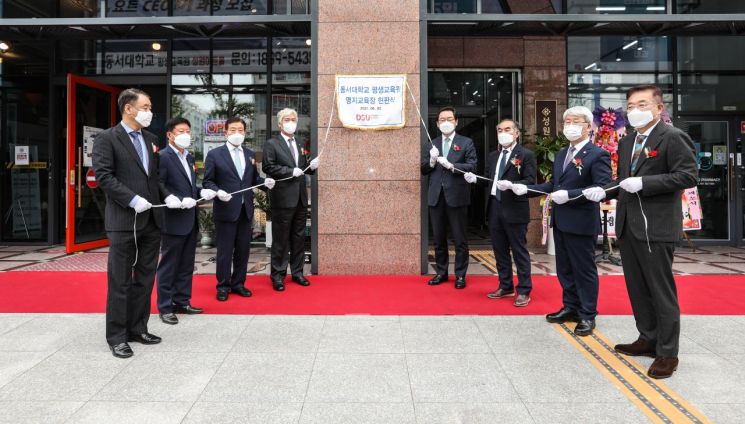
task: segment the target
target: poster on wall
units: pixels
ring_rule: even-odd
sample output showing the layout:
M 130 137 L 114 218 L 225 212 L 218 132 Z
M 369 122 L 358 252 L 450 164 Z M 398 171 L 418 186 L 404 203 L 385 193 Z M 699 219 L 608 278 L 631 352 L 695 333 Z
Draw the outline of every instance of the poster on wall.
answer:
M 42 208 L 39 169 L 29 167 L 29 168 L 11 169 L 11 182 L 10 201 L 8 213 L 12 218 L 12 234 L 14 238 L 23 239 L 42 238 Z M 27 148 L 29 162 L 31 157 L 38 158 L 37 146 L 21 146 Z M 15 153 L 15 146 L 11 145 L 11 152 Z
M 16 145 L 14 151 L 15 149 L 15 165 L 29 165 L 30 161 L 29 156 L 29 146 L 21 145 Z
M 92 167 L 92 156 L 94 140 L 99 133 L 103 131 L 103 129 L 95 127 L 85 126 L 83 128 L 82 144 L 83 152 L 83 167 Z
M 338 117 L 345 128 L 365 130 L 376 130 L 399 129 L 405 127 L 405 97 L 406 75 L 336 75 L 336 92 Z

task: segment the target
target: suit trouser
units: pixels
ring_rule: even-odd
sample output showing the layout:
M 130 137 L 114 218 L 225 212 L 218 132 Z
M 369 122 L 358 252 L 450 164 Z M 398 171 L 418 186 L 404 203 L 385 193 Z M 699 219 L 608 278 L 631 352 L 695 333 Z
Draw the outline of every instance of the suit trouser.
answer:
M 555 255 L 557 276 L 563 289 L 563 307 L 576 311 L 581 319 L 594 319 L 597 314 L 597 303 L 599 288 L 599 282 L 595 257 L 596 236 L 580 235 L 563 232 L 554 226 L 553 231 L 555 243 L 556 257 Z
M 624 234 L 618 239 L 626 284 L 636 323 L 641 339 L 656 345 L 657 356 L 676 357 L 679 349 L 680 315 L 676 286 L 672 270 L 674 243 L 652 242 L 648 246 L 646 240 L 637 240 L 633 236 Z
M 139 214 L 137 219 L 149 219 L 144 229 L 137 231 L 136 247 L 134 231 L 108 231 L 107 236 L 110 243 L 107 268 L 108 284 L 106 311 L 106 338 L 109 345 L 114 345 L 126 342 L 129 334 L 141 334 L 147 332 L 147 325 L 150 315 L 151 297 L 156 271 L 161 234 L 159 229 L 154 223 L 151 213 Z M 137 262 L 133 267 L 137 250 Z
M 443 190 L 441 190 L 438 201 L 437 206 L 430 206 L 429 210 L 434 239 L 435 249 L 436 267 L 438 275 L 448 275 L 448 270 L 449 256 L 447 242 L 447 228 L 449 227 L 454 241 L 456 254 L 455 257 L 455 273 L 456 277 L 465 277 L 467 271 L 469 258 L 469 251 L 467 241 L 467 207 L 451 207 L 447 205 Z
M 286 274 L 289 261 L 291 276 L 302 276 L 304 264 L 306 223 L 307 217 L 307 206 L 299 200 L 297 206 L 293 208 L 272 208 L 272 235 L 271 258 L 271 276 L 272 281 L 282 280 Z
M 252 237 L 252 217 L 248 216 L 243 205 L 236 221 L 215 221 L 216 239 L 216 274 L 218 291 L 226 291 L 243 287 L 245 283 Z
M 184 306 L 189 304 L 192 294 L 192 279 L 194 268 L 197 230 L 195 225 L 192 231 L 185 235 L 176 235 L 162 234 L 161 249 L 161 258 L 157 268 L 157 304 L 159 312 L 164 314 L 173 312 L 173 305 L 179 305 Z
M 494 196 L 490 197 L 489 229 L 500 282 L 500 288 L 507 291 L 515 290 L 513 281 L 512 260 L 514 258 L 518 276 L 517 294 L 529 294 L 532 289 L 530 256 L 527 247 L 527 223 L 508 223 L 504 217 L 502 205 Z M 513 254 L 511 259 L 510 252 Z

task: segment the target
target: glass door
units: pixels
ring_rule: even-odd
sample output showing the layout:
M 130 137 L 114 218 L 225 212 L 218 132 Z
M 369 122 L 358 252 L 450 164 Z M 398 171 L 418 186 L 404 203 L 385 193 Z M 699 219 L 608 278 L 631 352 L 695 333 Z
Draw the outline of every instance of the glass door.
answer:
M 116 101 L 120 89 L 68 73 L 67 116 L 67 156 L 66 201 L 67 205 L 66 226 L 66 249 L 68 253 L 96 248 L 108 245 L 105 232 L 104 219 L 106 199 L 102 190 L 98 187 L 92 167 L 92 150 L 96 134 L 116 124 L 118 118 Z
M 735 227 L 742 225 L 731 219 L 735 214 L 735 197 L 739 197 L 739 192 L 734 194 L 736 166 L 734 166 L 735 155 L 730 153 L 732 149 L 730 134 L 731 119 L 712 117 L 710 118 L 687 118 L 683 126 L 691 137 L 696 148 L 696 154 L 698 165 L 698 190 L 702 213 L 701 230 L 688 232 L 691 238 L 702 241 L 707 240 L 722 242 L 734 242 Z
M 738 237 L 737 244 L 741 245 L 745 244 L 745 165 L 744 161 L 745 151 L 745 115 L 736 117 L 735 118 L 732 126 L 734 134 L 734 154 L 730 155 L 729 160 L 735 171 L 735 178 L 734 191 L 736 207 L 735 209 L 736 223 Z

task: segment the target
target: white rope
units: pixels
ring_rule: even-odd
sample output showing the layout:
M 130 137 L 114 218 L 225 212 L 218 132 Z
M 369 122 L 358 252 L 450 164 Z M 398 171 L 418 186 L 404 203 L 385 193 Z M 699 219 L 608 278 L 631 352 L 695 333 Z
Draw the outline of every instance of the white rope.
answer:
M 336 90 L 334 90 L 334 94 L 332 100 L 330 115 L 327 124 L 323 141 L 323 144 L 316 158 L 320 158 L 323 154 L 326 148 L 335 109 L 336 97 Z M 135 246 L 135 259 L 132 267 L 136 266 L 138 259 L 137 233 L 136 222 L 138 212 L 135 210 L 133 230 Z M 255 189 L 267 185 L 264 183 L 245 188 L 227 194 L 231 196 Z M 297 177 L 291 176 L 275 180 L 275 183 L 293 179 Z M 166 204 L 159 204 L 155 205 L 152 205 L 151 208 L 159 208 L 166 207 Z M 195 201 L 198 203 L 204 201 L 208 200 L 202 197 L 201 197 Z M 304 174 L 310 167 L 309 164 L 305 169 L 302 170 Z

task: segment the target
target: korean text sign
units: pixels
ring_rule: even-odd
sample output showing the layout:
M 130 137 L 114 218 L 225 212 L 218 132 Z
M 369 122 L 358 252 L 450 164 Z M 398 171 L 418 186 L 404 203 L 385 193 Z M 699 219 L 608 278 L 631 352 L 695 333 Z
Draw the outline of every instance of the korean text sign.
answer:
M 372 130 L 399 129 L 405 127 L 405 99 L 406 75 L 336 75 L 336 84 L 337 108 L 339 118 L 345 128 Z

